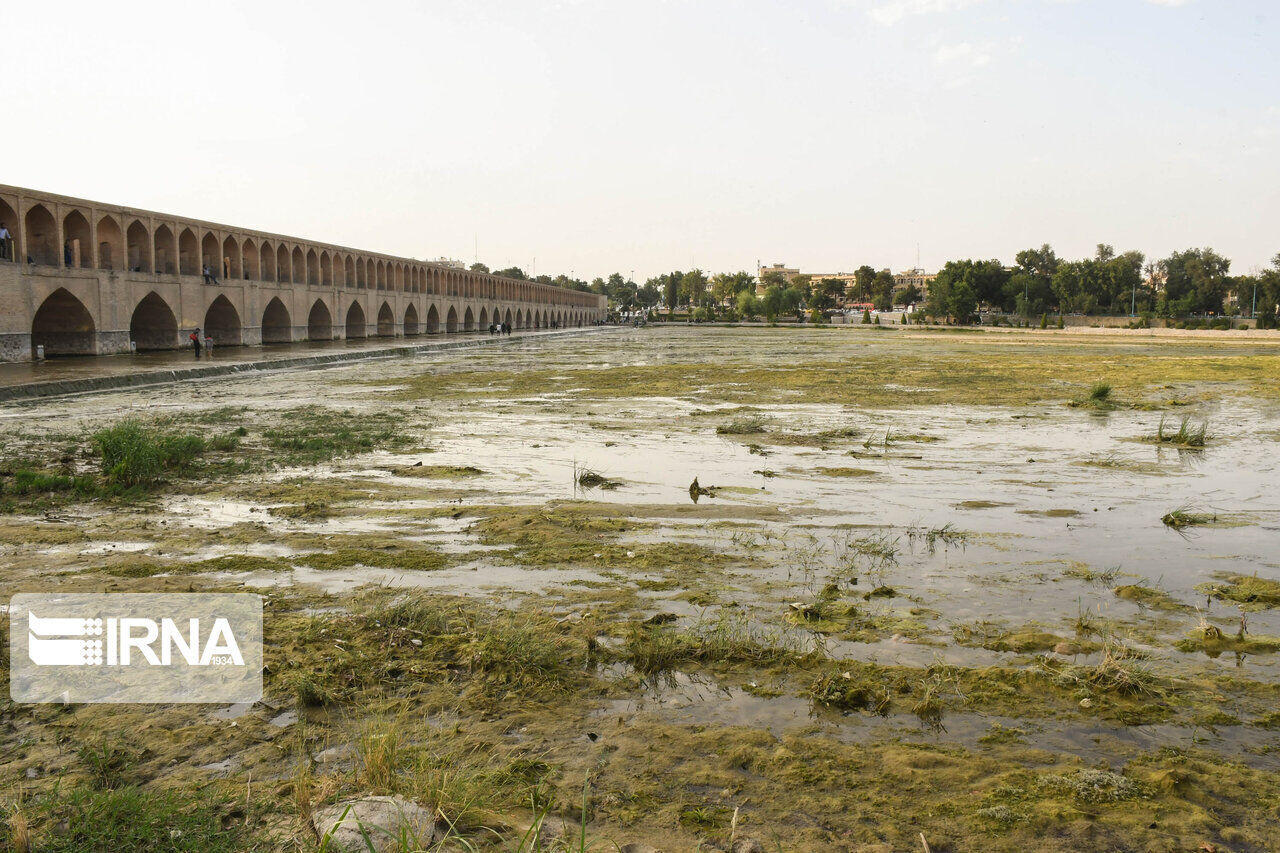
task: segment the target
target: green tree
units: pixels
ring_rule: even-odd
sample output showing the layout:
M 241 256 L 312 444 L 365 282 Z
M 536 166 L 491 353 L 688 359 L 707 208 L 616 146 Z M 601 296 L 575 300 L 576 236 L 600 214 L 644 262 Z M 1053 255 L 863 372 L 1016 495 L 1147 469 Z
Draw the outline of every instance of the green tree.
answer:
M 759 300 L 752 291 L 745 290 L 738 293 L 737 300 L 737 309 L 744 319 L 749 321 L 752 320 L 761 313 L 761 304 Z
M 800 310 L 804 301 L 804 295 L 802 290 L 797 287 L 789 287 L 782 291 L 781 298 L 781 310 L 784 312 L 795 312 Z
M 673 312 L 679 304 L 680 284 L 683 278 L 683 273 L 676 271 L 666 274 L 663 287 L 664 299 L 667 309 Z
M 662 292 L 661 288 L 664 281 L 661 277 L 648 279 L 643 286 L 638 289 L 637 294 L 637 303 L 648 311 L 658 305 L 662 300 Z
M 922 295 L 920 289 L 914 284 L 908 284 L 894 292 L 892 300 L 894 305 L 911 305 L 919 302 Z
M 867 301 L 871 294 L 873 282 L 876 276 L 876 270 L 868 265 L 862 265 L 855 272 L 856 297 L 857 301 Z
M 760 302 L 766 318 L 769 322 L 775 322 L 783 309 L 783 289 L 774 283 L 766 287 Z
M 929 289 L 926 299 L 925 314 L 936 318 L 951 317 L 960 322 L 969 322 L 978 305 L 983 303 L 1005 307 L 1004 300 L 1009 297 L 1007 285 L 1012 274 L 997 260 L 964 260 L 948 262 L 940 272 Z
M 961 280 L 954 284 L 949 295 L 948 304 L 948 313 L 960 323 L 967 323 L 971 321 L 976 310 L 978 302 L 973 286 L 966 280 Z
M 490 273 L 490 268 L 486 265 L 479 262 L 475 262 L 468 269 L 473 272 L 486 273 Z
M 1170 316 L 1183 316 L 1193 313 L 1221 313 L 1226 292 L 1230 261 L 1208 248 L 1176 252 L 1162 262 L 1165 278 L 1164 313 Z
M 509 268 L 497 271 L 495 275 L 524 280 L 526 277 L 525 273 L 519 268 L 514 266 Z
M 892 274 L 887 270 L 881 270 L 874 277 L 871 288 L 872 300 L 877 311 L 886 311 L 892 309 L 894 281 Z
M 696 269 L 684 274 L 679 284 L 680 299 L 683 304 L 694 305 L 700 303 L 707 291 L 708 281 L 706 275 L 700 270 Z
M 1016 256 L 1017 265 L 1004 289 L 1003 307 L 1007 310 L 1011 306 L 1020 315 L 1029 318 L 1039 313 L 1046 313 L 1054 302 L 1052 281 L 1061 264 L 1050 244 L 1044 244 L 1038 249 L 1032 248 L 1021 251 Z

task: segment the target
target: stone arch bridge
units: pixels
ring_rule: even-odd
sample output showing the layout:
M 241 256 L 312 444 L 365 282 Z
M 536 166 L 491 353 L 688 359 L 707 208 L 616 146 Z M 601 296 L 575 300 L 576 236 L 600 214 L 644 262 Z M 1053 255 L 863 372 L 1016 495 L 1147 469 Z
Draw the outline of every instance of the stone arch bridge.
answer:
M 102 354 L 181 348 L 195 326 L 213 337 L 216 346 L 407 336 L 485 330 L 490 323 L 505 323 L 517 330 L 588 325 L 606 316 L 604 296 L 414 260 L 25 189 L 0 185 L 0 219 L 12 237 L 0 243 L 0 361 L 30 360 L 41 346 L 46 356 Z

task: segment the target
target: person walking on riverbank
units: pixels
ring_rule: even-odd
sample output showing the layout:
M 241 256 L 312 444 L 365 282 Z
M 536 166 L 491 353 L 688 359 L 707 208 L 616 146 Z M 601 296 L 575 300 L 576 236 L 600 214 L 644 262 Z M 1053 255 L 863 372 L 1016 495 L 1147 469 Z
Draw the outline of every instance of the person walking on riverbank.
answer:
M 203 343 L 201 335 L 201 331 L 198 327 L 190 334 L 189 339 L 193 347 L 194 353 L 197 360 L 200 358 Z

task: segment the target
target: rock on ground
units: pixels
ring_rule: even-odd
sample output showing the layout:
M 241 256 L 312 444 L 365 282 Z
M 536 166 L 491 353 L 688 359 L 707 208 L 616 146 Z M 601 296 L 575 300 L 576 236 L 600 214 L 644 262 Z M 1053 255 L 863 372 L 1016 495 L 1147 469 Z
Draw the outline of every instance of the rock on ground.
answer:
M 317 810 L 313 816 L 313 823 L 321 838 L 328 838 L 327 851 L 334 853 L 368 853 L 370 842 L 377 853 L 388 853 L 402 849 L 399 843 L 402 837 L 407 837 L 414 849 L 432 844 L 438 837 L 434 815 L 416 804 L 400 797 L 371 796 L 353 800 L 348 800 Z

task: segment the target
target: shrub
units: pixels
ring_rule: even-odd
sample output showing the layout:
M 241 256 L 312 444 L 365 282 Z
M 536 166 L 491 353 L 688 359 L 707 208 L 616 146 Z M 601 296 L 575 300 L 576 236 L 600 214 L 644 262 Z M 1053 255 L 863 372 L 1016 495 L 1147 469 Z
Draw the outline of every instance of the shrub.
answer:
M 102 458 L 101 469 L 109 484 L 122 487 L 147 486 L 155 482 L 166 469 L 178 469 L 187 467 L 207 449 L 203 438 L 197 435 L 164 435 L 135 421 L 124 421 L 95 434 L 92 439 L 93 446 Z

